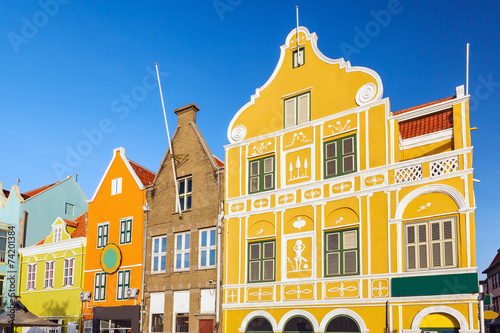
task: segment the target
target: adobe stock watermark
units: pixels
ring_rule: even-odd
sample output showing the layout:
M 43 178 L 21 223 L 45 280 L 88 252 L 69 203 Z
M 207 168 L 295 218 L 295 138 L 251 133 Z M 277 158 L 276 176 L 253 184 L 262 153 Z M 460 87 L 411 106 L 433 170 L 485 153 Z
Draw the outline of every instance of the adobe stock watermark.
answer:
M 158 88 L 156 70 L 150 66 L 146 66 L 147 73 L 143 78 L 141 84 L 137 85 L 130 89 L 129 93 L 122 93 L 119 97 L 114 99 L 110 104 L 110 111 L 118 117 L 114 120 L 107 117 L 100 120 L 96 127 L 89 129 L 83 129 L 81 132 L 83 138 L 74 146 L 67 145 L 65 148 L 65 156 L 64 161 L 53 161 L 51 166 L 58 179 L 62 179 L 69 175 L 74 174 L 76 168 L 83 162 L 84 158 L 89 156 L 93 152 L 94 148 L 100 145 L 104 141 L 105 137 L 115 131 L 118 121 L 123 121 L 130 115 L 131 111 L 137 108 L 141 102 L 146 99 L 150 91 Z M 169 73 L 159 72 L 160 77 L 167 77 Z
M 500 87 L 500 82 L 493 81 L 493 75 L 489 74 L 487 78 L 485 78 L 481 75 L 477 78 L 480 83 L 474 90 L 474 94 L 471 94 L 470 99 L 470 111 L 474 111 L 478 109 L 481 101 L 484 101 L 490 98 L 497 88 Z
M 240 5 L 243 1 L 244 0 L 214 0 L 212 3 L 215 10 L 221 22 L 222 20 L 223 22 L 225 13 L 229 12 L 233 12 L 236 7 Z
M 370 14 L 373 18 L 373 20 L 368 21 L 365 25 L 363 29 L 357 26 L 354 27 L 355 34 L 353 40 L 353 44 L 343 42 L 339 44 L 344 59 L 349 59 L 354 53 L 358 54 L 371 43 L 372 39 L 376 37 L 381 33 L 382 29 L 387 27 L 391 23 L 393 16 L 401 13 L 404 9 L 404 8 L 400 0 L 389 0 L 387 4 L 387 9 L 383 9 L 377 12 L 371 9 Z
M 61 5 L 67 4 L 72 0 L 39 0 L 38 3 L 40 9 L 34 13 L 30 19 L 25 16 L 21 17 L 22 24 L 20 29 L 20 33 L 10 32 L 6 35 L 15 53 L 19 53 L 19 48 L 21 44 L 26 44 L 38 34 L 40 29 L 47 25 L 52 17 L 53 18 L 59 13 Z

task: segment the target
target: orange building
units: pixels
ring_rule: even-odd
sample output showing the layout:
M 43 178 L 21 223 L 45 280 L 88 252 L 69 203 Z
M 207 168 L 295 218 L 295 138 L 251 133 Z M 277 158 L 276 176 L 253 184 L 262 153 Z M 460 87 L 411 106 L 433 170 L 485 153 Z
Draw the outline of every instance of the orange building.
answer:
M 118 329 L 122 332 L 139 332 L 140 318 L 140 307 L 142 296 L 142 281 L 145 213 L 146 205 L 146 192 L 145 187 L 152 183 L 156 174 L 126 158 L 125 148 L 115 148 L 113 156 L 88 206 L 87 249 L 85 266 L 84 291 L 80 297 L 83 302 L 84 333 L 99 332 L 109 332 Z

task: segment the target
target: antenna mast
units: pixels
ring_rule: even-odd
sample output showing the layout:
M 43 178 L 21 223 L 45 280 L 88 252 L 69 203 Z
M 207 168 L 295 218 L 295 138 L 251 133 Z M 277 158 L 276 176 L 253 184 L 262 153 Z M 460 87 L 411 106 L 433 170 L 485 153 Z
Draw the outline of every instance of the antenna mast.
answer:
M 466 90 L 465 94 L 466 96 L 470 93 L 468 93 L 469 83 L 469 54 L 470 44 L 468 43 L 467 42 L 466 60 Z
M 155 63 L 158 81 L 161 100 L 166 128 L 171 158 L 172 167 L 175 187 L 176 195 L 176 209 L 179 213 L 179 218 L 182 218 L 182 209 L 181 209 L 179 196 L 177 179 L 174 158 L 173 149 L 169 132 L 166 114 L 164 104 L 164 102 L 160 80 L 159 72 L 157 63 Z
M 297 53 L 297 66 L 300 66 L 300 55 L 299 38 L 299 10 L 297 5 L 296 8 L 296 35 Z

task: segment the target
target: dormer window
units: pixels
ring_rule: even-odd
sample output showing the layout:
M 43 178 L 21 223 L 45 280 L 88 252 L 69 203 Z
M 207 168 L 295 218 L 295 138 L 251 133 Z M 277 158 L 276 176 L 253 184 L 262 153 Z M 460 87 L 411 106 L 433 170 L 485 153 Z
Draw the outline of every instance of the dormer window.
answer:
M 112 180 L 111 189 L 111 195 L 121 194 L 120 193 L 122 192 L 122 177 L 120 177 Z
M 301 47 L 297 53 L 297 50 L 293 51 L 292 56 L 293 54 L 293 68 L 299 67 L 305 64 L 305 51 L 303 46 L 302 49 Z
M 53 242 L 57 242 L 61 241 L 62 237 L 62 226 L 56 226 L 54 229 L 53 238 Z
M 284 100 L 284 108 L 285 128 L 297 125 L 310 121 L 310 91 Z

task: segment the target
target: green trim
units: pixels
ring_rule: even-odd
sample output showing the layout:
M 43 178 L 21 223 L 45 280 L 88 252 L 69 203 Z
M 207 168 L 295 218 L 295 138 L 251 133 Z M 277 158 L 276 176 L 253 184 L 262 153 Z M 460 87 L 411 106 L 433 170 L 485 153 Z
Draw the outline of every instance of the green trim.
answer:
M 109 224 L 107 223 L 105 224 L 98 225 L 97 242 L 97 248 L 103 248 L 108 244 Z M 99 230 L 102 230 L 101 235 L 99 235 Z M 99 239 L 101 242 L 101 246 L 99 246 Z
M 248 163 L 248 194 L 274 190 L 275 186 L 275 174 L 276 176 L 275 156 L 271 155 L 257 159 L 251 160 Z M 268 159 L 272 159 L 273 168 L 272 172 L 264 173 L 264 161 Z M 271 174 L 272 174 L 273 181 L 272 182 L 272 187 L 264 190 L 264 184 L 265 176 Z M 256 191 L 251 191 L 251 183 L 253 178 L 258 178 L 258 183 L 259 189 Z M 251 169 L 252 163 L 258 162 L 258 175 L 254 176 L 251 175 L 252 170 Z
M 133 223 L 132 219 L 123 219 L 125 220 L 120 220 L 120 238 L 119 243 L 122 244 L 130 244 L 132 241 L 132 223 Z M 127 228 L 127 222 L 130 221 L 130 228 Z
M 248 322 L 245 329 L 245 333 L 273 333 L 273 331 L 248 331 L 248 327 L 251 323 L 252 321 L 256 319 L 261 318 L 267 321 L 268 323 L 271 327 L 272 329 L 272 325 L 266 317 L 262 316 L 255 316 Z
M 463 274 L 435 275 L 409 277 L 391 278 L 391 296 L 395 297 L 416 296 L 437 295 L 460 294 L 471 294 L 478 293 L 478 277 L 477 273 L 467 273 Z
M 253 242 L 249 242 L 247 247 L 248 251 L 247 279 L 248 283 L 271 282 L 276 281 L 276 242 L 273 238 L 273 240 L 268 240 Z M 264 280 L 263 275 L 263 262 L 269 260 L 274 260 L 273 275 L 273 279 Z M 260 262 L 259 267 L 260 267 L 259 272 L 260 273 L 259 280 L 254 281 L 250 281 L 250 264 L 253 262 Z M 263 258 L 263 243 L 273 243 L 274 249 L 274 256 L 271 258 Z M 260 244 L 259 248 L 260 250 L 260 255 L 258 259 L 250 259 L 250 246 L 255 244 Z
M 93 300 L 96 301 L 105 301 L 106 291 L 106 287 L 107 277 L 105 272 L 101 273 L 95 273 L 94 284 L 94 291 Z M 104 285 L 100 285 L 101 277 L 104 276 Z M 96 298 L 97 294 L 101 295 L 104 297 L 100 298 Z M 96 290 L 100 290 L 104 292 L 101 292 L 97 293 L 96 291 Z M 96 282 L 99 281 L 99 284 Z
M 127 288 L 130 288 L 131 271 L 129 270 L 125 270 L 121 271 L 118 271 L 117 278 L 117 300 L 126 300 L 130 299 L 126 296 L 126 292 Z M 120 279 L 120 275 L 122 275 L 122 284 L 119 283 Z M 123 292 L 119 293 L 119 288 L 122 287 L 122 291 Z M 126 281 L 125 279 L 128 275 L 128 279 Z
M 360 274 L 360 267 L 359 263 L 360 253 L 359 249 L 360 245 L 359 239 L 360 235 L 359 232 L 359 228 L 348 228 L 350 229 L 332 230 L 324 233 L 324 247 L 323 251 L 324 259 L 324 273 L 323 271 L 325 277 L 342 276 L 351 276 Z M 344 274 L 344 263 L 343 256 L 344 252 L 351 251 L 355 251 L 357 252 L 357 273 L 348 274 Z M 335 274 L 327 275 L 327 266 L 328 262 L 326 258 L 328 253 L 339 253 L 339 258 L 340 266 L 339 270 L 340 274 Z M 357 245 L 355 249 L 350 249 L 346 250 L 343 249 L 343 233 L 354 230 L 358 233 L 356 234 L 357 238 Z M 339 250 L 335 250 L 329 251 L 327 249 L 327 235 L 337 233 L 339 234 Z
M 356 172 L 357 170 L 357 153 L 356 134 L 346 136 L 324 142 L 323 145 L 323 155 L 324 153 L 323 164 L 324 178 L 326 179 L 340 176 Z M 343 141 L 350 138 L 354 139 L 353 140 L 353 152 L 349 154 L 343 154 Z M 351 171 L 344 172 L 343 167 L 343 158 L 349 156 L 353 156 L 353 170 Z M 335 157 L 327 159 L 326 152 L 327 145 L 332 143 L 336 143 L 336 153 Z M 327 162 L 336 160 L 336 175 L 327 176 Z
M 311 322 L 307 318 L 302 315 L 297 315 L 288 319 L 283 326 L 283 333 L 306 333 L 306 332 L 310 333 L 314 333 L 314 327 Z M 303 330 L 305 331 L 286 331 L 285 329 L 288 323 L 293 319 L 295 319 L 296 318 L 301 318 L 307 321 L 311 327 L 312 329 L 309 331 Z
M 356 320 L 355 320 L 351 317 L 347 315 L 338 315 L 334 317 L 327 323 L 327 324 L 325 328 L 325 333 L 344 333 L 344 332 L 341 332 L 336 331 L 336 332 L 326 330 L 328 329 L 328 327 L 333 320 L 340 317 L 348 318 L 353 321 L 356 325 L 358 329 L 358 332 L 361 332 L 359 325 Z M 351 332 L 345 332 L 345 333 L 353 333 Z
M 305 65 L 305 47 L 300 47 L 299 49 L 303 54 L 303 63 L 304 64 L 295 66 L 294 59 L 295 61 L 295 54 L 297 54 L 297 50 L 293 51 L 292 52 L 292 68 L 298 68 Z
M 305 95 L 309 95 L 308 104 L 309 102 L 308 109 L 308 121 L 312 120 L 311 119 L 311 91 L 306 91 L 308 92 L 301 93 L 288 98 L 284 99 L 283 104 L 283 116 L 284 114 L 283 121 L 283 128 L 288 128 L 292 126 L 297 126 L 298 124 L 298 120 L 299 110 L 298 101 L 299 97 Z M 294 125 L 290 125 L 289 127 L 286 127 L 286 102 L 289 100 L 293 100 L 291 99 L 295 99 L 295 121 Z

